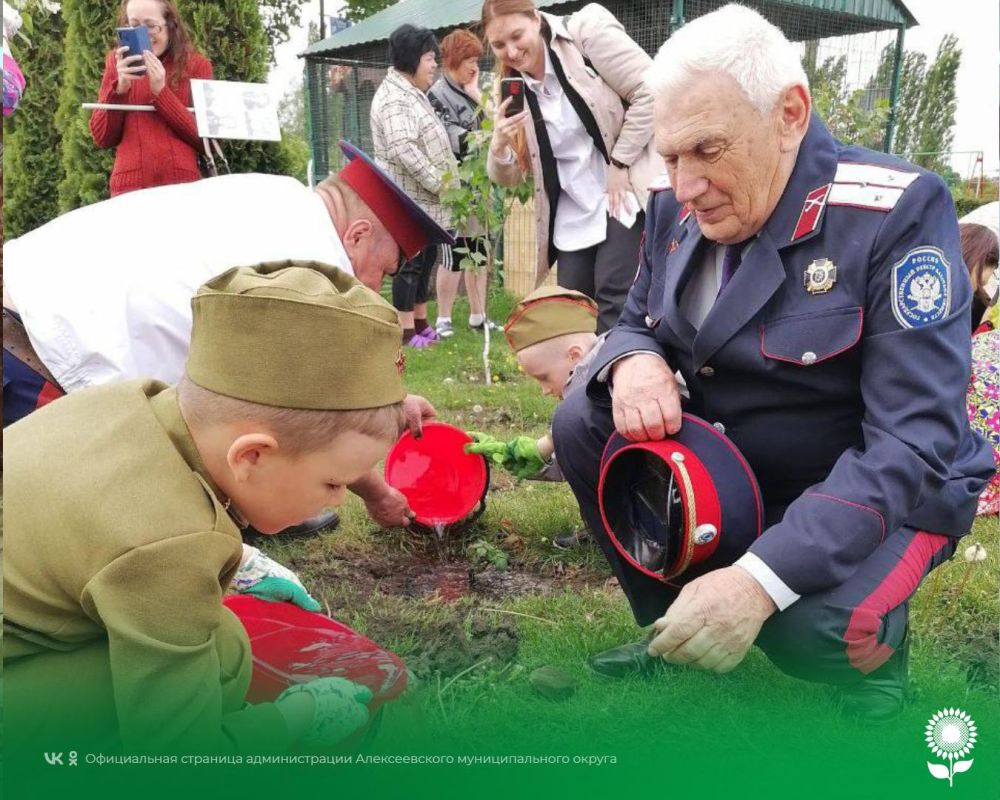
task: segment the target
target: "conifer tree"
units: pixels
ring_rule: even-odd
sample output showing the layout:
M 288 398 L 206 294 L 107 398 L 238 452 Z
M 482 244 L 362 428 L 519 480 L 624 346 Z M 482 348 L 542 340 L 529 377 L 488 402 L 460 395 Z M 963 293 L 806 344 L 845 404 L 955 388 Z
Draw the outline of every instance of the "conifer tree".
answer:
M 58 214 L 57 188 L 63 174 L 59 151 L 60 136 L 55 125 L 54 113 L 62 83 L 64 21 L 61 13 L 49 14 L 37 14 L 30 47 L 17 39 L 13 44 L 15 55 L 27 81 L 26 89 L 15 114 L 3 122 L 3 164 L 4 235 L 8 239 L 15 238 L 49 221 Z
M 60 213 L 107 198 L 109 177 L 114 158 L 114 149 L 100 150 L 94 143 L 89 130 L 90 112 L 82 109 L 81 103 L 97 101 L 106 56 L 115 44 L 114 32 L 118 18 L 119 0 L 62 0 L 62 12 L 66 27 L 63 43 L 64 65 L 61 89 L 54 122 L 61 138 L 60 148 L 63 176 L 58 186 L 58 201 Z

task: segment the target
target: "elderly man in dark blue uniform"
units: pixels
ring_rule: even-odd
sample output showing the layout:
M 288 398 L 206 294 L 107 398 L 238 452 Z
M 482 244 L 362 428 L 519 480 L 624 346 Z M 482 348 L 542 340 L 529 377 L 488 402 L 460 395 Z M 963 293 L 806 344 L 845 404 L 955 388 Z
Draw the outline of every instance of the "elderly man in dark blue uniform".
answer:
M 619 674 L 654 657 L 722 672 L 735 668 L 755 641 L 787 674 L 840 685 L 847 710 L 872 719 L 893 716 L 902 706 L 908 600 L 927 573 L 948 558 L 974 518 L 977 496 L 991 470 L 989 450 L 968 428 L 964 397 L 971 364 L 967 318 L 971 296 L 950 194 L 940 178 L 897 158 L 837 142 L 812 112 L 808 85 L 796 53 L 781 33 L 750 9 L 729 5 L 682 28 L 661 48 L 650 76 L 656 94 L 656 141 L 669 177 L 650 199 L 637 276 L 621 318 L 591 369 L 587 390 L 565 400 L 556 414 L 553 430 L 557 457 L 593 531 L 603 532 L 597 494 L 601 450 L 614 430 L 632 441 L 664 438 L 681 426 L 681 399 L 673 372 L 680 371 L 690 395 L 684 409 L 713 423 L 737 445 L 757 475 L 765 505 L 766 529 L 737 562 L 694 579 L 679 590 L 631 568 L 602 535 L 600 541 L 641 626 L 655 621 L 653 640 L 597 656 L 595 669 Z

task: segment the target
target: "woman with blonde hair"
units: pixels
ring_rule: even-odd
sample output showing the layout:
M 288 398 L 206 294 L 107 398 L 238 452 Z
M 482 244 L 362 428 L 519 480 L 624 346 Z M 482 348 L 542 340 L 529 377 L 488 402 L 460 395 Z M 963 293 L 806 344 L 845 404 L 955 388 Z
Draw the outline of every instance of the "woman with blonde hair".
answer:
M 653 99 L 643 79 L 651 59 L 626 33 L 620 22 L 602 6 L 593 3 L 564 18 L 539 11 L 530 0 L 486 0 L 482 9 L 482 28 L 487 42 L 502 69 L 500 77 L 520 77 L 524 79 L 527 109 L 508 118 L 509 99 L 498 105 L 488 161 L 489 176 L 501 185 L 514 186 L 530 174 L 534 179 L 537 244 L 536 284 L 543 283 L 553 262 L 558 261 L 558 284 L 584 293 L 598 301 L 600 334 L 616 323 L 635 273 L 648 187 L 666 168 L 653 143 Z
M 97 110 L 91 115 L 90 128 L 94 143 L 101 148 L 117 148 L 110 183 L 111 196 L 149 187 L 200 180 L 198 155 L 202 146 L 194 115 L 186 109 L 192 105 L 190 79 L 212 79 L 211 62 L 196 50 L 174 0 L 122 0 L 118 21 L 120 27 L 145 27 L 149 35 L 151 50 L 140 54 L 129 54 L 126 47 L 118 47 L 108 52 L 98 100 L 106 104 L 153 105 L 154 112 Z

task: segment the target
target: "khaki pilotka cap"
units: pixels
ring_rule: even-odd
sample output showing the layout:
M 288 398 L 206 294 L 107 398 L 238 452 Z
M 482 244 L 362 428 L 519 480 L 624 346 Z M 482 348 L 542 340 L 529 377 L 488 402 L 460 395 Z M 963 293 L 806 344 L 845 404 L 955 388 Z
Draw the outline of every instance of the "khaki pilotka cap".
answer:
M 556 286 L 546 286 L 535 290 L 522 299 L 514 308 L 508 318 L 504 331 L 511 348 L 516 352 L 538 343 L 560 336 L 573 333 L 596 333 L 598 307 L 592 299 L 580 292 Z
M 193 326 L 186 372 L 193 383 L 221 395 L 264 405 L 298 409 L 347 410 L 374 408 L 401 402 L 405 394 L 402 379 L 401 330 L 395 308 L 342 270 L 318 262 L 288 260 L 230 269 L 203 285 L 192 300 Z

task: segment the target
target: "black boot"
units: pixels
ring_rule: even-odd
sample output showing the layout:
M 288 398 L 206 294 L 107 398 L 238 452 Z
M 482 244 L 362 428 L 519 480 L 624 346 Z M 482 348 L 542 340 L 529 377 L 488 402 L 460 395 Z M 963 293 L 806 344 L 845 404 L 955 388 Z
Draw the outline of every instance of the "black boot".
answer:
M 609 678 L 623 678 L 631 676 L 638 676 L 649 677 L 664 669 L 668 666 L 661 658 L 649 656 L 647 650 L 652 638 L 647 638 L 640 641 L 619 646 L 595 655 L 589 661 L 590 667 L 596 672 Z
M 883 665 L 867 676 L 858 684 L 841 688 L 839 701 L 841 713 L 846 717 L 862 722 L 874 724 L 887 723 L 899 715 L 904 705 L 908 670 L 909 640 L 906 636 L 901 645 Z
M 286 539 L 300 539 L 318 535 L 321 531 L 333 530 L 339 525 L 340 519 L 336 512 L 331 511 L 322 513 L 299 524 L 285 529 L 273 535 Z M 272 535 L 263 534 L 249 525 L 243 532 L 243 539 L 245 543 L 253 545 L 272 538 Z

